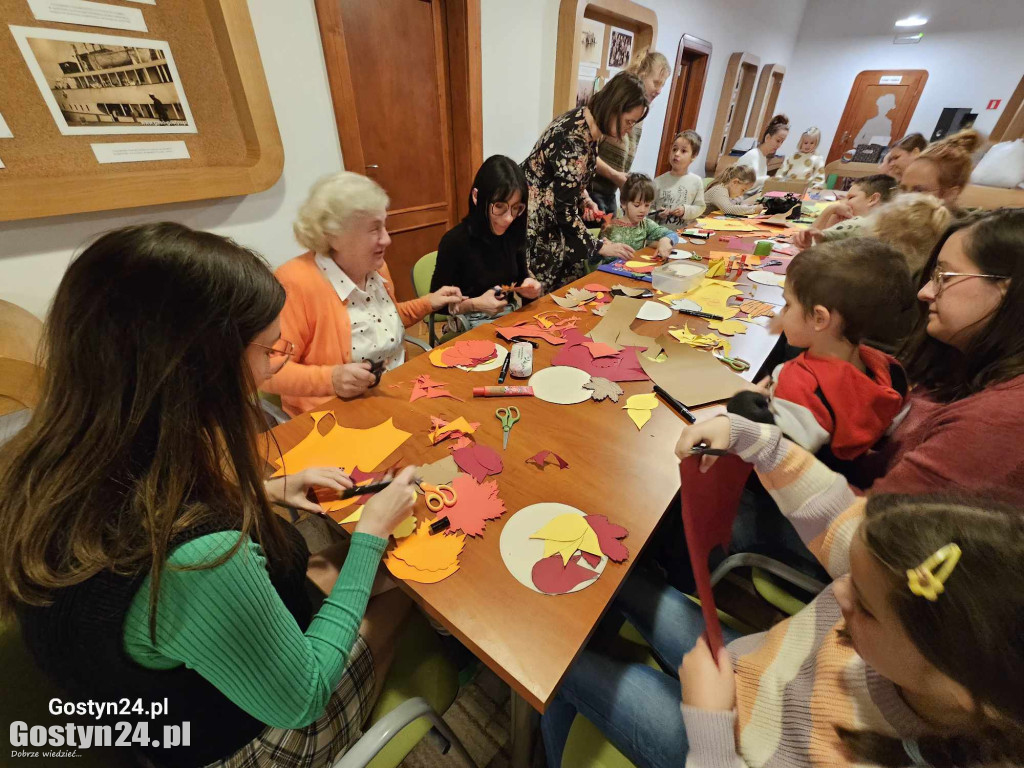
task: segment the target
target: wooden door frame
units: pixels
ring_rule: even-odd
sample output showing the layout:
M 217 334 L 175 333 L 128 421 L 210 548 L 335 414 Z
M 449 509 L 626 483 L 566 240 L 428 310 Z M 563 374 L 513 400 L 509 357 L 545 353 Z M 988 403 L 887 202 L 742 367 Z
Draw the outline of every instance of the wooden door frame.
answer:
M 760 57 L 744 52 L 734 52 L 730 57 L 719 100 L 718 107 L 705 161 L 706 175 L 715 175 L 720 157 L 727 156 L 738 139 L 743 137 L 743 130 L 745 126 L 756 83 L 752 80 L 747 88 L 744 81 L 747 74 L 752 68 L 755 76 L 760 66 Z
M 673 68 L 672 81 L 662 133 L 660 148 L 655 173 L 659 175 L 668 169 L 670 155 L 675 133 L 674 127 L 680 122 L 675 119 L 688 105 L 696 104 L 696 109 L 692 111 L 692 115 L 681 115 L 681 122 L 685 130 L 690 128 L 695 129 L 706 82 L 709 62 L 712 51 L 712 43 L 688 34 L 683 34 L 679 40 Z M 701 53 L 705 62 L 703 75 L 698 88 L 684 103 L 683 99 L 687 84 L 680 81 L 680 63 L 687 49 Z
M 928 79 L 929 73 L 925 69 L 884 69 L 882 70 L 864 70 L 857 74 L 852 85 L 826 158 L 826 163 L 839 159 L 842 154 L 841 147 L 843 143 L 842 137 L 845 133 L 844 126 L 852 117 L 851 111 L 859 98 L 859 93 L 871 85 L 879 85 L 879 77 L 887 75 L 909 76 L 924 73 L 915 91 L 911 96 L 909 105 L 904 119 L 899 123 L 893 123 L 891 138 L 892 142 L 904 136 Z
M 483 161 L 480 0 L 436 0 L 445 15 L 443 27 L 446 32 L 444 39 L 437 42 L 445 55 L 440 57 L 438 77 L 441 115 L 450 123 L 445 150 L 450 157 L 454 178 L 445 181 L 450 191 L 450 219 L 453 223 L 468 212 L 468 199 L 475 173 Z M 346 169 L 364 173 L 366 160 L 360 138 L 354 92 L 341 16 L 336 0 L 314 0 L 344 165 Z M 452 105 L 449 113 L 446 100 Z
M 582 21 L 585 15 L 606 24 L 612 24 L 634 32 L 633 51 L 652 48 L 657 38 L 657 16 L 654 11 L 629 0 L 560 0 L 558 22 L 553 109 L 553 118 L 575 107 L 577 80 L 580 62 L 577 42 Z
M 753 136 L 760 142 L 769 121 L 774 113 L 782 83 L 786 73 L 786 67 L 776 63 L 764 65 L 761 70 L 754 99 L 746 129 L 748 136 Z

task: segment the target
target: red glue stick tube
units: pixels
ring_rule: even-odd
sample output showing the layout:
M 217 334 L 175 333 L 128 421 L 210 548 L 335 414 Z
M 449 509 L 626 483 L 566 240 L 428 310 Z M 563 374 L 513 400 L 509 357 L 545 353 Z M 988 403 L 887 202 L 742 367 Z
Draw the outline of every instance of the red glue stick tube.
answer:
M 534 396 L 533 388 L 529 386 L 483 386 L 473 388 L 473 397 L 496 397 L 519 396 Z

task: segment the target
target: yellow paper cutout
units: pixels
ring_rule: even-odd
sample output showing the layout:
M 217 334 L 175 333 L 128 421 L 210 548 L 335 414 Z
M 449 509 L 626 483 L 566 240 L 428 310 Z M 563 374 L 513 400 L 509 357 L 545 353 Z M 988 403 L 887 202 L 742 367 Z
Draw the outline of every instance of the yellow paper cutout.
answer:
M 423 571 L 443 571 L 458 563 L 458 558 L 464 546 L 466 534 L 458 533 L 450 533 L 430 535 L 430 523 L 424 520 L 413 533 L 398 541 L 390 556 L 400 559 L 413 568 Z
M 455 562 L 445 569 L 435 570 L 422 570 L 412 567 L 402 560 L 389 554 L 384 562 L 389 571 L 394 577 L 407 581 L 429 584 L 436 583 L 457 572 L 460 568 L 459 561 Z
M 695 334 L 686 326 L 682 329 L 674 329 L 669 331 L 669 334 L 682 343 L 698 349 L 711 350 L 720 349 L 727 357 L 731 348 L 731 343 L 714 333 L 700 334 Z
M 358 522 L 360 520 L 364 505 L 360 505 L 357 509 L 344 519 L 340 521 L 340 524 L 345 524 Z M 326 511 L 329 503 L 323 505 Z
M 578 549 L 599 556 L 603 556 L 597 535 L 583 516 L 568 513 L 554 518 L 538 531 L 531 535 L 530 539 L 544 539 L 544 558 L 559 554 L 565 567 Z
M 733 282 L 704 278 L 700 284 L 689 292 L 683 297 L 695 302 L 700 305 L 703 311 L 721 316 L 726 319 L 731 318 L 739 312 L 739 307 L 728 307 L 727 303 L 730 297 L 742 294 L 742 290 L 738 289 Z
M 749 266 L 761 266 L 762 260 L 760 255 L 753 254 L 749 254 L 746 258 L 746 264 Z
M 627 409 L 627 413 L 639 430 L 642 429 L 645 424 L 650 420 L 652 414 L 652 410 L 642 409 Z
M 709 327 L 725 335 L 731 336 L 737 334 L 744 334 L 747 330 L 746 324 L 741 321 L 732 319 L 728 319 L 721 321 L 709 321 Z
M 428 355 L 428 359 L 435 367 L 446 368 L 451 367 L 442 362 L 441 358 L 447 348 L 439 347 L 432 350 Z
M 453 421 L 442 427 L 435 429 L 429 433 L 428 440 L 432 445 L 438 442 L 451 432 L 458 431 L 464 434 L 472 434 L 476 430 L 465 418 L 460 416 Z
M 644 409 L 648 410 L 652 409 L 658 405 L 657 396 L 653 393 L 637 394 L 633 395 L 628 398 L 624 407 L 630 409 Z
M 336 425 L 324 436 L 315 428 L 298 444 L 274 462 L 279 467 L 274 476 L 296 473 L 308 468 L 320 466 L 337 466 L 349 475 L 356 467 L 365 472 L 371 472 L 410 437 L 410 433 L 397 429 L 392 418 L 376 426 L 368 429 L 347 428 Z
M 757 230 L 761 228 L 745 221 L 732 219 L 698 218 L 696 224 L 697 228 L 719 231 L 749 232 Z
M 410 516 L 398 524 L 394 529 L 391 534 L 396 540 L 405 538 L 410 535 L 415 531 L 417 523 L 416 517 L 412 515 Z

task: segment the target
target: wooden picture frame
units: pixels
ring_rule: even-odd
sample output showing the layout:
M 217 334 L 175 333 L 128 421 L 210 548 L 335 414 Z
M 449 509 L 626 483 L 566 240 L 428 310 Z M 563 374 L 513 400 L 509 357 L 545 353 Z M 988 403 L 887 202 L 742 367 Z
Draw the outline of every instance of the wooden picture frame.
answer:
M 26 4 L 17 0 L 0 0 L 0 11 L 9 25 L 166 41 L 171 49 L 198 129 L 195 133 L 125 136 L 61 135 L 8 28 L 0 32 L 0 65 L 6 74 L 0 81 L 0 106 L 14 137 L 0 141 L 0 156 L 7 167 L 0 171 L 0 221 L 119 209 L 250 194 L 270 188 L 280 177 L 285 158 L 246 0 L 184 0 L 141 6 L 149 32 L 126 32 L 113 29 L 36 21 Z M 184 141 L 191 158 L 100 165 L 93 154 L 91 144 L 123 141 Z

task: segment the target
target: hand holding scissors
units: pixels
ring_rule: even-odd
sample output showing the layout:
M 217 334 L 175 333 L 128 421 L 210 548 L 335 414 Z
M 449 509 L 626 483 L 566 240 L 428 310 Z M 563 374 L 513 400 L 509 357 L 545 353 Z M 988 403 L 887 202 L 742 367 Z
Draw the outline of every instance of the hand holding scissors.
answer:
M 513 425 L 520 420 L 520 414 L 519 409 L 515 406 L 498 408 L 495 412 L 496 417 L 500 420 L 503 430 L 503 450 L 507 449 L 508 440 L 510 431 Z

